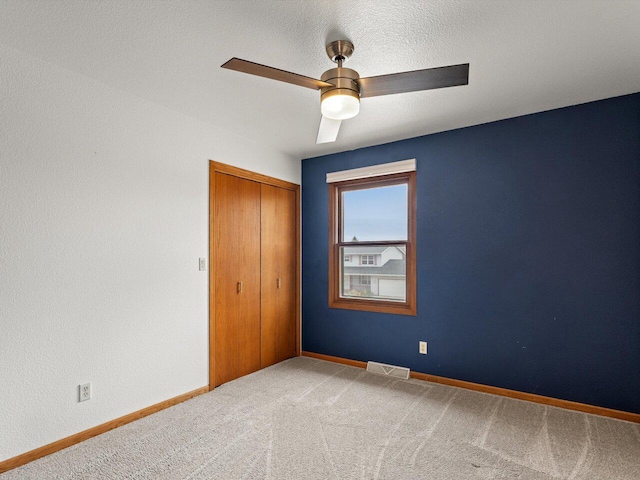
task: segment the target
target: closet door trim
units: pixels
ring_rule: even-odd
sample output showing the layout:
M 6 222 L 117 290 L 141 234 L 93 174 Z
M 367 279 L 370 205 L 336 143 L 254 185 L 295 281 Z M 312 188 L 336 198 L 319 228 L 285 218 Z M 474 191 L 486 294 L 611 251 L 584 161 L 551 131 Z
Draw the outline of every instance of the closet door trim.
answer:
M 301 234 L 300 225 L 300 186 L 296 184 L 248 170 L 211 160 L 210 165 L 209 208 L 209 380 L 209 389 L 214 390 L 215 368 L 214 356 L 215 342 L 215 297 L 214 244 L 215 234 L 214 230 L 215 194 L 215 173 L 221 173 L 245 179 L 294 191 L 296 195 L 296 223 L 295 227 L 296 237 L 295 253 L 296 263 L 296 280 L 295 307 L 296 316 L 295 321 L 296 325 L 295 334 L 296 356 L 300 356 L 301 344 L 300 305 L 301 260 L 300 239 Z
M 215 161 L 210 161 L 210 170 L 214 172 L 224 173 L 230 175 L 264 184 L 275 186 L 295 191 L 299 191 L 299 185 L 283 180 L 279 179 L 255 172 Z

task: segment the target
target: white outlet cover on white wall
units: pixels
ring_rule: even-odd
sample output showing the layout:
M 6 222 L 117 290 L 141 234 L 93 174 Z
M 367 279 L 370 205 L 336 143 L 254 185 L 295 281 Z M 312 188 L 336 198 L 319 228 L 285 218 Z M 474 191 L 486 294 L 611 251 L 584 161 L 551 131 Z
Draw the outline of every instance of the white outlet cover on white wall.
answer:
M 91 399 L 91 383 L 85 383 L 87 384 L 83 384 L 79 385 L 79 402 L 87 401 L 87 400 Z

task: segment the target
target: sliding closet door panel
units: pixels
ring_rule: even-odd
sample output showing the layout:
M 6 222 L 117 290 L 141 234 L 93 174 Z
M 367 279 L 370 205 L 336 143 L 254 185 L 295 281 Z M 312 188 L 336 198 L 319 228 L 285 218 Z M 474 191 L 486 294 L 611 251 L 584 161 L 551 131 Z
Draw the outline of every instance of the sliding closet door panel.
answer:
M 242 286 L 239 294 L 240 302 L 239 322 L 240 326 L 240 343 L 238 347 L 240 370 L 240 377 L 261 369 L 261 308 L 260 301 L 261 295 L 260 266 L 261 262 L 260 229 L 260 183 L 244 180 L 244 190 L 242 195 L 247 203 L 245 209 L 235 221 L 243 224 L 242 235 L 237 241 L 241 246 L 241 253 L 239 258 Z
M 226 280 L 236 278 L 237 270 L 233 261 L 228 261 L 235 256 L 236 244 L 229 240 L 238 235 L 238 225 L 233 219 L 235 214 L 232 200 L 236 194 L 238 185 L 226 175 L 215 173 L 215 188 L 214 239 L 215 257 L 212 267 L 215 273 L 215 342 L 214 357 L 216 377 L 215 382 L 216 386 L 226 382 L 236 377 L 239 370 L 236 352 L 238 341 L 238 331 L 232 318 L 236 318 L 239 307 L 239 300 L 235 287 L 232 282 Z
M 279 275 L 282 279 L 280 288 L 278 290 L 278 315 L 280 320 L 279 336 L 283 339 L 279 343 L 280 350 L 277 361 L 296 356 L 296 330 L 295 326 L 296 318 L 295 308 L 296 304 L 296 293 L 297 289 L 296 278 L 296 193 L 290 190 L 278 188 L 278 227 L 280 238 L 278 255 Z
M 260 369 L 260 184 L 221 173 L 215 173 L 214 249 L 215 255 L 213 265 L 215 277 L 215 343 L 214 354 L 216 386 Z
M 261 242 L 262 260 L 261 264 L 262 286 L 262 297 L 261 301 L 262 311 L 262 364 L 263 368 L 278 362 L 278 283 L 278 251 L 279 235 L 277 218 L 278 208 L 278 192 L 279 188 L 263 184 L 262 188 L 261 219 Z
M 286 189 L 262 184 L 262 223 L 261 227 L 262 237 L 261 241 L 262 249 L 262 368 L 274 364 L 295 355 L 295 341 L 296 245 L 295 241 L 296 223 L 295 192 Z

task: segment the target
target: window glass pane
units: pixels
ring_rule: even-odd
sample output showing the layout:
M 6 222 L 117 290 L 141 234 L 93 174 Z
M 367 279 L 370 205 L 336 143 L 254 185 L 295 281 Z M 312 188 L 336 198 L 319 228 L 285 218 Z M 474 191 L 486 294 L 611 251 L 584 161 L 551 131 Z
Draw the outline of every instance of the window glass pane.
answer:
M 340 248 L 341 270 L 341 298 L 352 298 L 406 302 L 406 245 L 382 245 L 380 246 L 349 246 Z
M 407 226 L 408 216 L 408 188 L 407 184 L 389 186 L 365 189 L 345 191 L 342 194 L 343 216 L 343 237 L 341 241 L 346 241 L 407 240 L 408 232 Z

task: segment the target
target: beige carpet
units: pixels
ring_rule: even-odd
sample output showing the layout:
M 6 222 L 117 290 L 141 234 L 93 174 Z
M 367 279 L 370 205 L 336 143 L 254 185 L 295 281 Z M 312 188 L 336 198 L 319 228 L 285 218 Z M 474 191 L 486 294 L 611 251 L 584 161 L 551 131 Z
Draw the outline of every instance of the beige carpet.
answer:
M 414 380 L 399 380 L 371 374 L 363 370 L 303 357 L 292 359 L 220 387 L 214 391 L 1 475 L 1 480 L 20 479 L 380 479 L 561 479 L 640 480 L 640 425 Z

